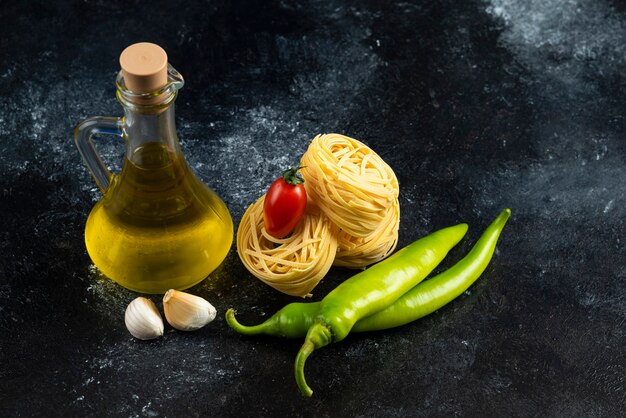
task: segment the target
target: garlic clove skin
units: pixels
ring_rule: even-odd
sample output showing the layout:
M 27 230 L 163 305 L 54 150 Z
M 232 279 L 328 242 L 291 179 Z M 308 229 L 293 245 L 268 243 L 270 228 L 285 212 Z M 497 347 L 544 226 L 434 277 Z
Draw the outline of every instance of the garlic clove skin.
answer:
M 164 324 L 160 314 L 155 304 L 149 299 L 142 297 L 136 297 L 127 307 L 125 313 L 125 324 L 130 333 L 136 338 L 143 340 L 148 340 L 160 337 L 164 332 Z
M 216 309 L 207 301 L 201 297 L 187 293 L 171 289 L 164 294 L 163 302 L 164 312 L 168 323 L 177 330 L 186 331 L 191 331 L 199 329 L 215 319 L 216 315 Z

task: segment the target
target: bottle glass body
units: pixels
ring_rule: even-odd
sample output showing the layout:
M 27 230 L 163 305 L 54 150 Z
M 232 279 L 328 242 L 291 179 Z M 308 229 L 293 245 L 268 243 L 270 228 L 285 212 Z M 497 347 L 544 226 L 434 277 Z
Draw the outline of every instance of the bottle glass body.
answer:
M 108 277 L 129 289 L 145 293 L 163 293 L 171 288 L 182 289 L 192 286 L 207 277 L 225 258 L 231 246 L 233 237 L 233 223 L 227 208 L 221 199 L 194 174 L 183 157 L 176 133 L 174 117 L 174 101 L 177 89 L 173 90 L 168 102 L 156 96 L 151 99 L 154 103 L 138 105 L 128 100 L 118 82 L 118 97 L 124 108 L 125 116 L 117 123 L 126 144 L 125 158 L 120 174 L 110 174 L 101 200 L 93 207 L 86 224 L 85 237 L 87 250 L 94 264 Z

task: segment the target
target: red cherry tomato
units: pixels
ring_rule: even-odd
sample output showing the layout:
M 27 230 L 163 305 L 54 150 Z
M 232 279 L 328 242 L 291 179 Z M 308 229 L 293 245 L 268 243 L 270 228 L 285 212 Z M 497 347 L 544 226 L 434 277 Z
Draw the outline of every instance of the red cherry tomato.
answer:
M 305 190 L 302 179 L 298 174 L 299 168 L 287 170 L 283 172 L 283 176 L 274 181 L 266 194 L 264 204 L 264 222 L 266 231 L 272 236 L 276 238 L 283 238 L 289 235 L 295 228 L 303 216 L 305 211 L 307 199 Z

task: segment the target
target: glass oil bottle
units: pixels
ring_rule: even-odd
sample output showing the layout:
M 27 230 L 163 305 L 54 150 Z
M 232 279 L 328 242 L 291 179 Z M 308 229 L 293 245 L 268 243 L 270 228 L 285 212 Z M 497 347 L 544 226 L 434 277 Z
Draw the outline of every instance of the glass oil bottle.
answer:
M 85 240 L 89 256 L 102 273 L 128 289 L 144 293 L 163 293 L 170 289 L 185 289 L 203 280 L 222 262 L 231 247 L 233 236 L 233 224 L 229 211 L 221 199 L 195 175 L 187 164 L 181 151 L 175 127 L 174 104 L 178 91 L 184 84 L 182 76 L 168 64 L 166 52 L 155 44 L 142 43 L 129 46 L 120 57 L 122 69 L 116 78 L 117 97 L 124 110 L 124 118 L 94 117 L 81 122 L 75 130 L 75 142 L 86 164 L 103 194 L 102 198 L 93 208 L 86 223 Z M 124 162 L 120 174 L 114 174 L 108 170 L 97 153 L 92 141 L 95 134 L 112 134 L 124 139 L 126 147 Z

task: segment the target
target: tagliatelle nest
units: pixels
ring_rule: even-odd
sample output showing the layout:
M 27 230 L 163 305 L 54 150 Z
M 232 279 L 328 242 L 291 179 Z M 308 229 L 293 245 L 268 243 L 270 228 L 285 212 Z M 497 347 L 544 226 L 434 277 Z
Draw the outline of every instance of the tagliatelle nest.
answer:
M 303 218 L 291 235 L 287 238 L 279 239 L 270 236 L 265 230 L 263 219 L 264 196 L 247 209 L 242 218 L 237 235 L 237 246 L 240 258 L 248 270 L 265 283 L 284 293 L 294 296 L 308 296 L 312 290 L 326 274 L 332 265 L 337 251 L 337 240 L 333 225 L 329 219 L 309 205 Z
M 366 237 L 373 233 L 386 218 L 399 193 L 398 181 L 393 171 L 386 162 L 371 149 L 359 141 L 339 134 L 316 135 L 301 160 L 302 173 L 309 196 L 333 222 L 348 234 L 357 237 Z

